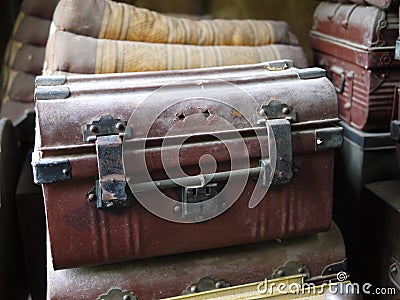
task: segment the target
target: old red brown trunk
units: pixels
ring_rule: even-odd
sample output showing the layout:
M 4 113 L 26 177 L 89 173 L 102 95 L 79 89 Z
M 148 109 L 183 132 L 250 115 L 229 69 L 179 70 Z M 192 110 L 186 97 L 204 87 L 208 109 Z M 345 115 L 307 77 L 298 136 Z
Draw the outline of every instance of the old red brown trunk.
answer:
M 37 182 L 43 184 L 52 258 L 55 269 L 101 264 L 236 245 L 327 231 L 331 223 L 333 168 L 333 149 L 342 143 L 341 130 L 334 125 L 337 120 L 337 99 L 332 85 L 320 69 L 295 69 L 287 61 L 246 67 L 232 67 L 187 71 L 101 76 L 63 76 L 38 78 L 36 91 L 37 133 L 33 162 Z M 210 156 L 217 162 L 215 170 L 203 172 L 204 177 L 199 176 L 201 160 Z M 253 208 L 251 202 L 253 192 L 261 193 L 261 203 Z M 239 175 L 249 171 L 242 189 Z M 187 173 L 183 179 L 177 173 L 178 165 Z M 143 140 L 145 147 L 138 150 L 133 147 Z M 265 132 L 266 127 L 273 129 L 275 138 Z M 146 165 L 144 169 L 139 168 L 143 155 Z M 184 78 L 189 80 L 163 85 Z M 212 178 L 211 182 L 201 183 L 203 179 Z M 174 183 L 171 179 L 181 180 L 181 185 Z M 207 203 L 214 196 L 220 200 Z M 125 134 L 123 145 L 121 139 L 121 134 Z M 144 175 L 149 172 L 149 181 Z
M 354 5 L 328 3 L 324 2 L 319 5 L 315 12 L 313 29 L 310 34 L 312 47 L 315 55 L 315 64 L 326 69 L 338 92 L 339 106 L 339 113 L 342 119 L 347 123 L 360 130 L 373 131 L 388 131 L 392 113 L 393 103 L 400 76 L 398 69 L 399 63 L 394 60 L 396 39 L 398 35 L 398 14 L 384 11 L 372 6 L 366 7 Z

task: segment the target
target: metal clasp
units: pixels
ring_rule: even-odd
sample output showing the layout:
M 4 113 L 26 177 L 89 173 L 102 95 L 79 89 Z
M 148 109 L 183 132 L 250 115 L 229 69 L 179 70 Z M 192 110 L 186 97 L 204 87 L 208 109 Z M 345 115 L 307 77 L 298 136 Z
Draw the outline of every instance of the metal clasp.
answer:
M 98 120 L 86 125 L 83 131 L 83 137 L 84 141 L 95 142 L 98 166 L 98 179 L 95 187 L 89 194 L 89 200 L 95 204 L 97 208 L 117 208 L 131 206 L 126 191 L 126 179 L 123 166 L 122 153 L 122 139 L 127 130 L 127 122 L 120 119 L 116 119 L 109 115 L 105 115 Z

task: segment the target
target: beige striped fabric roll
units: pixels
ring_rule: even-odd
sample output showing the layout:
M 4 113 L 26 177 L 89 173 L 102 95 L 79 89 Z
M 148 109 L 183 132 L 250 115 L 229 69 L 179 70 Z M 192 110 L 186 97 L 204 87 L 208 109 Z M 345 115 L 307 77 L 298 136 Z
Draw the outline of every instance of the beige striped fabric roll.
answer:
M 43 47 L 46 45 L 49 33 L 49 30 L 51 21 L 44 19 L 27 15 L 22 12 L 20 12 L 14 24 L 12 36 L 13 39 L 19 42 Z
M 289 30 L 288 23 L 281 21 L 241 20 L 197 20 L 167 16 L 156 12 L 126 4 L 114 2 L 109 0 L 61 0 L 54 14 L 54 22 L 58 29 L 78 34 L 104 39 L 138 41 L 152 43 L 187 44 L 194 45 L 218 45 L 241 46 L 258 46 L 272 44 L 280 44 L 299 45 L 298 40 Z
M 19 42 L 14 40 L 15 39 L 10 39 L 7 47 L 3 63 L 8 66 L 18 71 L 22 71 L 36 75 L 41 74 L 43 68 L 43 64 L 45 57 L 45 47 L 41 47 Z
M 173 70 L 198 68 L 256 63 L 284 58 L 291 58 L 297 67 L 307 67 L 307 62 L 301 47 L 284 45 L 270 45 L 254 47 L 240 46 L 203 46 L 162 44 L 126 41 L 120 41 L 90 38 L 61 31 L 57 31 L 50 36 L 46 51 L 45 74 L 52 74 L 58 72 L 87 73 L 92 74 L 129 72 L 159 70 Z
M 20 71 L 17 71 L 7 66 L 3 66 L 2 72 L 1 83 L 1 96 L 3 103 L 10 100 L 14 101 L 21 102 L 33 103 L 34 93 L 35 75 Z

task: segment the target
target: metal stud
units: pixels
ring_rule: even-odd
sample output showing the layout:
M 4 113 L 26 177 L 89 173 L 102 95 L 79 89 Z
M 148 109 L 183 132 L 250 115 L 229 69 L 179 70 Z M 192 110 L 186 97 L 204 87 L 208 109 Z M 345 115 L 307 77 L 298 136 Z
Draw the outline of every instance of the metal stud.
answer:
M 175 205 L 173 208 L 173 212 L 176 213 L 180 213 L 181 211 L 181 207 L 179 205 Z
M 125 128 L 124 124 L 120 123 L 118 123 L 115 125 L 116 129 L 121 130 L 119 131 L 125 130 Z
M 88 196 L 88 201 L 90 201 L 91 202 L 96 200 L 96 195 L 94 193 L 90 193 Z
M 289 114 L 290 112 L 290 110 L 286 107 L 285 106 L 282 110 L 282 113 L 285 114 Z
M 99 132 L 99 128 L 97 126 L 93 125 L 91 125 L 89 129 L 92 133 L 96 133 Z

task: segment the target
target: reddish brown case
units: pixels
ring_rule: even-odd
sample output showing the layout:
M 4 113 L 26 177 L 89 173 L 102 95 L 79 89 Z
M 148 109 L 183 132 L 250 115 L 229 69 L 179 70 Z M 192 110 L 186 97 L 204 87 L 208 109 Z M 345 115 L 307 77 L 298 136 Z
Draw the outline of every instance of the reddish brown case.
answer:
M 328 232 L 280 241 L 273 241 L 259 244 L 204 251 L 200 252 L 103 266 L 54 271 L 51 264 L 51 256 L 48 257 L 48 299 L 55 300 L 63 300 L 76 299 L 78 294 L 80 300 L 107 299 L 105 296 L 110 289 L 132 292 L 141 300 L 156 299 L 175 296 L 187 293 L 191 290 L 198 292 L 210 289 L 217 283 L 223 288 L 228 283 L 230 286 L 254 282 L 277 276 L 279 271 L 286 272 L 283 276 L 295 275 L 282 266 L 297 263 L 296 273 L 300 267 L 307 273 L 306 280 L 321 275 L 326 278 L 332 273 L 346 270 L 345 249 L 342 237 L 335 224 Z
M 322 2 L 315 11 L 313 29 L 310 34 L 312 47 L 314 51 L 315 64 L 326 69 L 337 89 L 339 102 L 339 113 L 342 119 L 347 123 L 360 130 L 373 131 L 388 131 L 392 115 L 393 103 L 400 78 L 399 63 L 394 60 L 396 39 L 398 35 L 398 14 L 386 12 L 372 6 L 364 6 L 340 4 Z
M 36 90 L 37 134 L 33 163 L 36 182 L 43 184 L 52 258 L 56 269 L 100 264 L 271 240 L 320 232 L 328 229 L 331 223 L 334 148 L 342 143 L 341 128 L 334 127 L 337 120 L 337 100 L 334 88 L 321 69 L 295 69 L 286 61 L 260 65 L 260 69 L 246 72 L 245 67 L 228 67 L 180 71 L 178 77 L 175 72 L 160 72 L 137 74 L 38 77 Z M 250 194 L 262 184 L 250 179 L 242 192 L 229 190 L 224 203 L 230 208 L 220 216 L 203 222 L 202 214 L 185 210 L 187 201 L 200 201 L 196 191 L 175 186 L 166 174 L 161 159 L 160 145 L 144 150 L 148 170 L 159 187 L 172 198 L 179 201 L 163 202 L 169 219 L 176 217 L 185 224 L 168 221 L 151 213 L 141 204 L 123 192 L 127 180 L 121 168 L 121 140 L 113 128 L 117 126 L 121 131 L 136 107 L 145 97 L 146 109 L 163 111 L 147 137 L 155 146 L 162 141 L 171 126 L 183 126 L 194 139 L 181 149 L 178 160 L 170 160 L 170 167 L 180 166 L 188 172 L 190 182 L 197 180 L 199 158 L 206 154 L 215 156 L 221 178 L 230 170 L 230 162 L 241 162 L 250 158 L 252 175 L 261 180 L 268 177 L 258 176 L 260 169 L 261 149 L 254 132 L 262 129 L 267 114 L 275 125 L 278 151 L 277 167 L 273 181 L 273 186 L 258 206 L 249 210 Z M 217 131 L 226 137 L 232 132 L 213 122 L 214 118 L 221 118 L 234 125 L 244 138 L 248 153 L 237 150 L 228 155 L 225 144 L 238 145 L 238 139 L 216 142 L 210 136 Z M 96 154 L 96 145 L 104 139 L 117 138 L 115 159 Z M 89 138 L 84 127 L 96 131 L 97 122 L 112 122 L 121 118 L 121 124 L 114 124 L 109 128 L 114 134 Z M 168 83 L 166 89 L 171 92 L 155 98 L 149 95 Z M 147 112 L 134 122 L 133 127 L 146 125 Z M 203 183 L 198 195 L 219 193 L 216 185 L 209 193 Z M 201 95 L 203 90 L 209 99 L 189 100 L 194 95 Z M 142 196 L 140 184 L 135 186 L 135 198 Z M 250 106 L 243 97 L 248 93 L 254 101 Z M 142 172 L 135 169 L 126 171 L 139 177 Z M 191 223 L 187 218 L 193 214 L 198 223 Z M 178 104 L 173 103 L 182 96 L 189 98 Z M 205 207 L 203 213 L 207 216 L 213 208 Z M 121 207 L 118 213 L 105 207 Z M 243 113 L 251 116 L 249 123 L 243 118 Z M 190 81 L 176 83 L 177 77 Z M 229 105 L 213 100 L 223 98 Z M 136 128 L 131 131 L 139 134 L 143 128 Z M 199 118 L 198 122 L 191 123 L 190 118 Z M 227 225 L 234 234 L 226 234 Z M 264 135 L 262 145 L 269 145 Z M 129 140 L 136 143 L 138 135 Z M 97 175 L 99 186 L 94 189 Z M 228 202 L 235 199 L 239 196 L 235 204 Z M 233 107 L 243 109 L 242 114 Z M 109 179 L 113 187 L 107 188 Z M 177 144 L 170 149 L 179 149 Z M 268 174 L 268 167 L 262 171 Z

